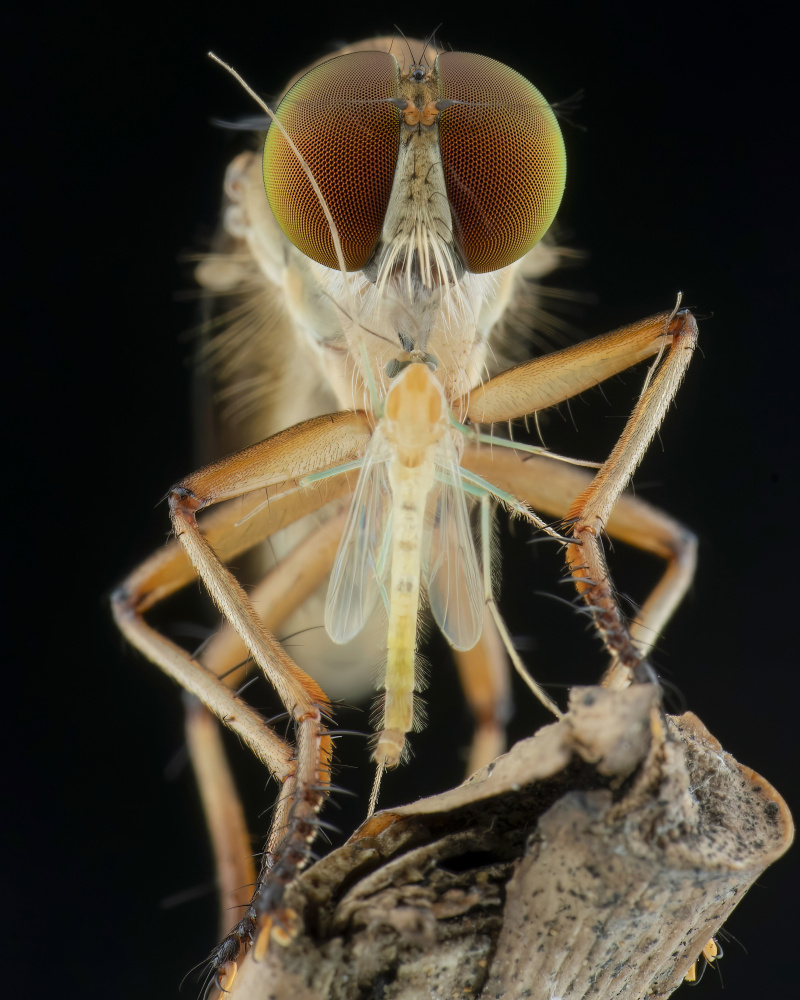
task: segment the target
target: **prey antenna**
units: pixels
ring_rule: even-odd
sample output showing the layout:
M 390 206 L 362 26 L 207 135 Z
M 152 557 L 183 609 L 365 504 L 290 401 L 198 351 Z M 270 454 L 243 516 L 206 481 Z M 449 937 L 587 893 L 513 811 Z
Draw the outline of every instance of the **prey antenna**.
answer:
M 491 558 L 490 549 L 491 533 L 490 512 L 488 497 L 482 497 L 480 512 L 484 598 L 499 634 L 502 642 L 515 670 L 541 704 L 558 719 L 563 718 L 563 713 L 558 706 L 531 675 L 520 658 L 505 624 L 500 614 L 492 592 L 491 575 Z

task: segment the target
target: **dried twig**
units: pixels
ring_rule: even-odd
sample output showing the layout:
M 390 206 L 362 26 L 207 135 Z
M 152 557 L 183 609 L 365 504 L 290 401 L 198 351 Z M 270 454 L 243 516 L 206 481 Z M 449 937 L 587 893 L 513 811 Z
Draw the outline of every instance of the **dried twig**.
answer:
M 376 814 L 342 847 L 301 875 L 286 900 L 301 918 L 299 934 L 282 945 L 274 938 L 261 962 L 250 952 L 231 986 L 235 1000 L 351 998 L 491 998 L 666 997 L 680 985 L 688 968 L 764 868 L 786 851 L 794 833 L 785 803 L 765 781 L 729 757 L 693 714 L 667 719 L 660 713 L 656 692 L 647 685 L 621 691 L 587 688 L 573 690 L 569 715 L 523 742 L 458 788 L 408 806 Z

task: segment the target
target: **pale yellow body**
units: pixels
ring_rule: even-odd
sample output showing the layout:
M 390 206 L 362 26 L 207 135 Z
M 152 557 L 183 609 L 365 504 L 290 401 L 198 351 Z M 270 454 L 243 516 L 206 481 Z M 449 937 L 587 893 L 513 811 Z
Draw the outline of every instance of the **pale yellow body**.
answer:
M 433 483 L 433 462 L 426 460 L 416 467 L 406 467 L 397 459 L 391 467 L 390 477 L 395 505 L 395 522 L 393 539 L 389 622 L 387 638 L 387 660 L 384 689 L 383 728 L 375 748 L 375 761 L 391 767 L 399 762 L 405 741 L 405 735 L 413 727 L 417 623 L 420 601 L 421 532 L 428 492 Z
M 381 772 L 401 761 L 407 735 L 418 714 L 414 701 L 419 685 L 415 667 L 419 617 L 423 593 L 427 594 L 431 614 L 451 646 L 458 651 L 471 650 L 479 640 L 483 625 L 485 590 L 467 514 L 459 467 L 459 446 L 464 437 L 449 424 L 450 412 L 442 389 L 426 356 L 415 353 L 400 363 L 400 372 L 394 373 L 378 424 L 368 445 L 332 573 L 325 612 L 326 629 L 334 642 L 347 645 L 376 617 L 372 613 L 381 596 L 389 619 L 384 651 L 383 701 L 374 756 Z
M 383 728 L 375 748 L 375 759 L 379 765 L 392 766 L 399 762 L 405 742 L 405 734 L 412 729 L 414 717 L 415 662 L 418 616 L 420 607 L 422 539 L 427 499 L 434 482 L 435 468 L 431 450 L 442 435 L 449 433 L 446 418 L 446 405 L 441 387 L 424 364 L 413 364 L 404 371 L 392 387 L 386 401 L 384 434 L 397 450 L 389 469 L 394 518 L 387 658 L 384 692 Z

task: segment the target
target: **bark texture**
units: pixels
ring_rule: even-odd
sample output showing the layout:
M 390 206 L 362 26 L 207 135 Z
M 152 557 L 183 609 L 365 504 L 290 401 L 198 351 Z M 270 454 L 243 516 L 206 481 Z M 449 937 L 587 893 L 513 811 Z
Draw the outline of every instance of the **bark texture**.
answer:
M 348 843 L 307 870 L 290 889 L 287 903 L 298 915 L 295 935 L 275 934 L 259 961 L 252 948 L 230 986 L 234 1000 L 444 1000 L 459 998 L 552 999 L 667 997 L 680 985 L 689 967 L 765 867 L 781 855 L 793 840 L 792 820 L 782 799 L 767 782 L 726 753 L 692 713 L 665 719 L 650 685 L 619 691 L 585 687 L 572 692 L 569 715 L 523 742 L 457 788 L 407 806 L 379 813 L 357 831 Z

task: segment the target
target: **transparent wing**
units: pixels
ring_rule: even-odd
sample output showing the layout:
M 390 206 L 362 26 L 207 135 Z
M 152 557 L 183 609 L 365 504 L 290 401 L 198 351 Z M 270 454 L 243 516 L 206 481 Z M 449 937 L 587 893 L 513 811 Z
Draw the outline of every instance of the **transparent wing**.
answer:
M 423 576 L 426 583 L 430 607 L 435 620 L 451 646 L 459 650 L 469 650 L 477 643 L 481 633 L 484 600 L 482 579 L 469 522 L 464 493 L 460 486 L 459 466 L 455 446 L 447 434 L 435 449 L 436 481 L 429 496 L 426 517 L 425 543 L 423 547 Z
M 391 450 L 377 428 L 367 450 L 331 575 L 325 609 L 325 627 L 332 640 L 340 644 L 347 643 L 361 631 L 372 613 L 379 595 L 385 588 L 385 579 L 390 567 L 391 493 L 388 475 L 388 462 L 391 456 Z

